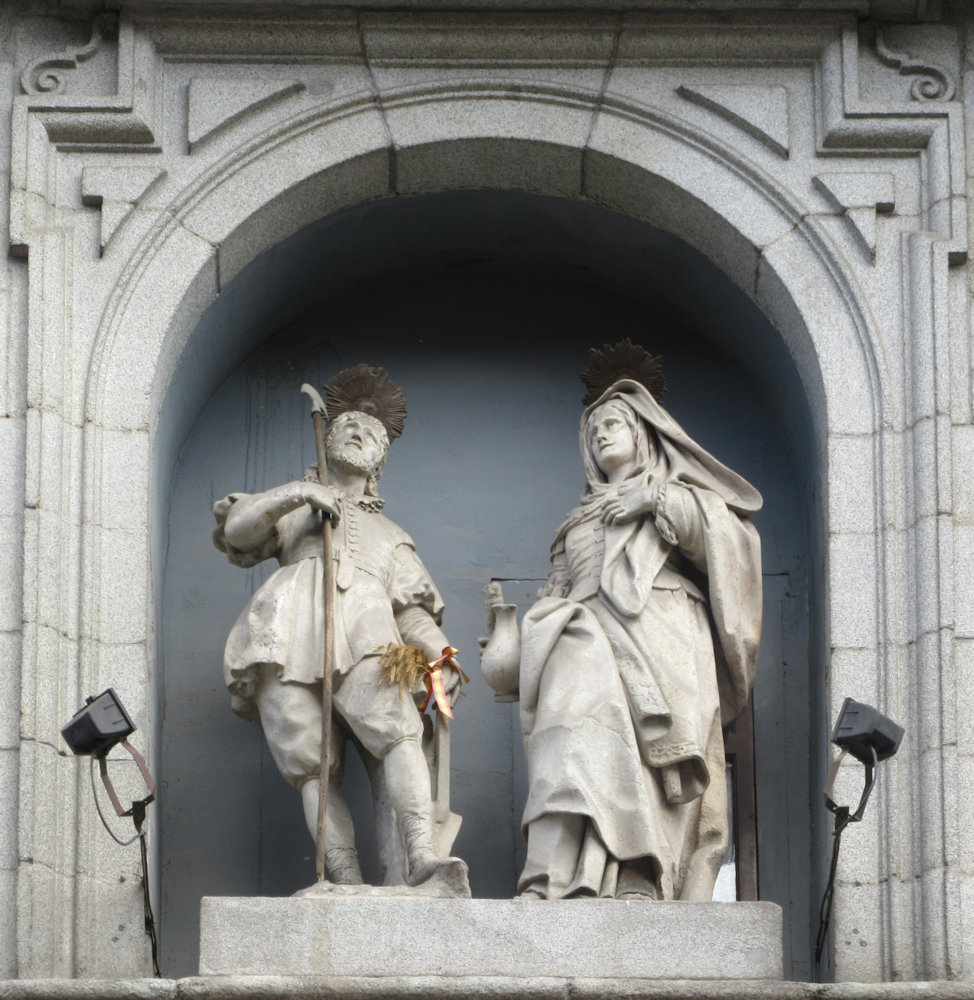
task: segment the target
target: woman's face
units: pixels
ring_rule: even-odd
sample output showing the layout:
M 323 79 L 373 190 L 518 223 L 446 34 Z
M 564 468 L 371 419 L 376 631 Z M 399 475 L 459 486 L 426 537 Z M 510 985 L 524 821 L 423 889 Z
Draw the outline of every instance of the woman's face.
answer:
M 633 430 L 622 405 L 611 400 L 597 408 L 592 414 L 588 422 L 589 443 L 596 462 L 609 482 L 618 482 L 625 478 L 636 466 L 637 448 Z

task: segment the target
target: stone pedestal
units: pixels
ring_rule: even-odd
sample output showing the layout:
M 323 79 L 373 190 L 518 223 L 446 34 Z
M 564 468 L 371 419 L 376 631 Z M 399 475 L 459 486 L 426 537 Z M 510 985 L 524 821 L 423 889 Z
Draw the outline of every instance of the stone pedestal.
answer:
M 591 900 L 554 901 L 417 899 L 209 897 L 202 899 L 200 973 L 205 976 L 238 976 L 417 977 L 421 976 L 681 980 L 776 980 L 782 977 L 782 920 L 780 907 L 770 903 L 662 903 Z

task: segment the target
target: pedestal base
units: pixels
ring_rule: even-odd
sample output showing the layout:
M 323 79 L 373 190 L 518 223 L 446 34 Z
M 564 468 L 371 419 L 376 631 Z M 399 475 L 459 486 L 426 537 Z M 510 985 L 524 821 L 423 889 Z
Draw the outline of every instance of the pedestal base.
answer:
M 206 897 L 202 900 L 200 975 L 379 977 L 463 976 L 535 978 L 727 980 L 774 980 L 782 978 L 781 909 L 772 903 L 697 903 L 597 900 L 538 901 L 522 900 L 382 899 L 340 896 L 331 898 Z

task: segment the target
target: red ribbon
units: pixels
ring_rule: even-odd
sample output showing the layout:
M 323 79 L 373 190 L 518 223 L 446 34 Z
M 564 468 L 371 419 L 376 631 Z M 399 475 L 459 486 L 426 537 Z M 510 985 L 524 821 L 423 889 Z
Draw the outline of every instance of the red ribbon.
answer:
M 425 712 L 431 700 L 435 700 L 438 710 L 448 718 L 453 719 L 454 715 L 444 687 L 443 676 L 443 668 L 448 667 L 456 670 L 465 682 L 469 682 L 469 678 L 460 667 L 455 658 L 458 653 L 458 649 L 448 646 L 443 649 L 441 656 L 428 664 L 428 669 L 424 681 L 427 691 L 427 696 L 419 711 Z

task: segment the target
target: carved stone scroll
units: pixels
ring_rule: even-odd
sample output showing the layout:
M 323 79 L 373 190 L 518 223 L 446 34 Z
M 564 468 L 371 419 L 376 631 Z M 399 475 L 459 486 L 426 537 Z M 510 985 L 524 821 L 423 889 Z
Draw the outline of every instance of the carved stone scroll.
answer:
M 115 14 L 104 12 L 99 14 L 93 20 L 90 40 L 79 50 L 68 49 L 61 53 L 51 56 L 43 56 L 27 65 L 21 75 L 21 88 L 26 95 L 63 94 L 67 91 L 67 81 L 63 73 L 57 71 L 74 70 L 80 64 L 89 60 L 100 50 L 103 44 L 115 34 L 117 27 Z
M 955 93 L 955 84 L 947 70 L 938 64 L 916 59 L 909 54 L 896 52 L 887 46 L 881 29 L 877 29 L 875 39 L 875 49 L 878 56 L 885 65 L 899 70 L 901 76 L 916 76 L 910 87 L 910 93 L 913 100 L 924 101 L 951 101 Z

